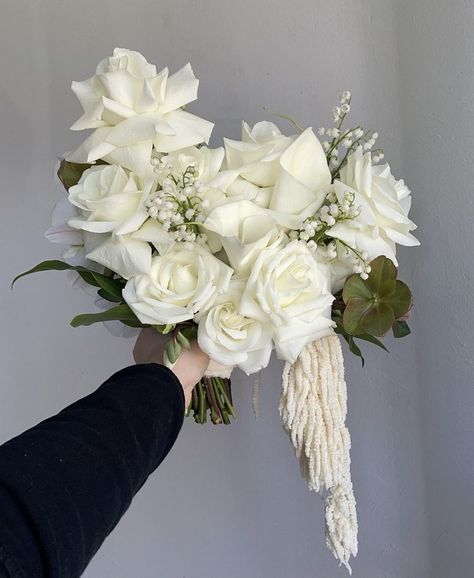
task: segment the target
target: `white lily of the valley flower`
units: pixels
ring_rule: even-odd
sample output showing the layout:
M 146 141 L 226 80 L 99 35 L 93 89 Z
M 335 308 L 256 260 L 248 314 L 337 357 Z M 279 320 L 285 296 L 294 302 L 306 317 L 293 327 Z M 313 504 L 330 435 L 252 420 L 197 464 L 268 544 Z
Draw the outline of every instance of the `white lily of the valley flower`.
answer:
M 212 306 L 219 294 L 226 291 L 233 271 L 201 246 L 195 245 L 191 250 L 181 244 L 175 244 L 163 255 L 153 257 L 150 269 L 146 274 L 138 275 L 129 280 L 123 292 L 123 297 L 142 323 L 151 325 L 179 323 L 203 314 Z
M 198 328 L 198 341 L 200 348 L 208 354 L 212 360 L 226 367 L 236 366 L 243 370 L 247 375 L 257 372 L 268 365 L 272 349 L 272 331 L 269 325 L 258 320 L 246 317 L 239 312 L 241 296 L 246 282 L 232 279 L 226 293 L 217 298 L 214 304 L 200 320 Z
M 135 231 L 144 223 L 148 216 L 144 201 L 152 182 L 144 184 L 139 176 L 117 165 L 99 165 L 86 170 L 77 184 L 69 189 L 69 202 L 80 209 L 80 215 L 70 219 L 68 223 L 71 227 L 97 233 L 106 233 L 127 234 Z
M 326 196 L 331 183 L 331 175 L 323 148 L 311 128 L 307 128 L 286 150 L 279 159 L 279 170 L 269 206 L 277 222 L 283 226 L 297 229 L 305 219 L 316 211 L 322 204 Z
M 253 263 L 262 250 L 270 246 L 274 247 L 282 245 L 288 241 L 286 237 L 276 226 L 275 221 L 268 210 L 262 208 L 249 201 L 243 200 L 222 205 L 213 210 L 203 225 L 206 230 L 212 231 L 218 235 L 228 257 L 230 264 L 239 276 L 248 276 Z
M 242 297 L 240 310 L 241 314 L 268 323 L 272 326 L 275 349 L 279 358 L 293 363 L 306 344 L 332 333 L 334 324 L 331 318 L 331 306 L 334 299 L 330 292 L 328 271 L 326 266 L 317 261 L 305 244 L 294 240 L 282 248 L 274 248 L 263 250 L 254 263 Z
M 371 153 L 365 153 L 359 148 L 348 157 L 347 165 L 341 170 L 340 179 L 335 181 L 335 192 L 339 199 L 343 199 L 345 193 L 350 190 L 355 196 L 355 205 L 360 207 L 360 215 L 353 220 L 341 221 L 327 231 L 328 235 L 340 240 L 361 252 L 366 252 L 368 261 L 383 254 L 397 264 L 396 255 L 396 244 L 411 246 L 419 245 L 419 241 L 409 232 L 417 227 L 408 217 L 411 199 L 409 190 L 402 181 L 397 181 L 393 176 L 388 165 L 372 165 Z
M 198 82 L 189 63 L 170 77 L 167 68 L 158 73 L 154 65 L 148 63 L 140 53 L 116 47 L 113 56 L 100 62 L 94 76 L 82 82 L 73 82 L 72 87 L 84 110 L 84 114 L 71 128 L 75 130 L 94 129 L 93 133 L 67 159 L 73 162 L 91 163 L 101 158 L 112 164 L 117 164 L 141 174 L 148 170 L 152 147 L 161 152 L 169 152 L 208 141 L 214 124 L 182 110 L 183 106 L 197 99 Z

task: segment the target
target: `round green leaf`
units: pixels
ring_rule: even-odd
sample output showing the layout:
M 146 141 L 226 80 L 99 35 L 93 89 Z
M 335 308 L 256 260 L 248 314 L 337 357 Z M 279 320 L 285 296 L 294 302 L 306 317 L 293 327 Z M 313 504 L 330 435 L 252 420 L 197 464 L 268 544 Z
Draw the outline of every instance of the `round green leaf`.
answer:
M 366 333 L 375 336 L 382 336 L 388 332 L 394 323 L 395 319 L 392 309 L 388 305 L 379 302 L 373 305 L 366 313 L 361 320 L 360 324 Z
M 363 333 L 366 331 L 361 327 L 361 322 L 364 317 L 373 307 L 373 302 L 361 299 L 356 299 L 352 298 L 349 302 L 345 309 L 343 316 L 343 325 L 348 334 L 352 335 L 356 335 L 359 333 Z
M 351 299 L 372 300 L 373 296 L 372 292 L 365 282 L 361 278 L 359 275 L 355 274 L 348 278 L 344 286 L 342 295 L 344 303 L 348 304 Z
M 409 310 L 412 303 L 412 296 L 409 287 L 401 281 L 397 280 L 395 290 L 392 294 L 388 295 L 383 298 L 383 303 L 389 306 L 393 311 L 395 320 L 403 317 Z
M 370 263 L 371 271 L 366 282 L 368 286 L 374 294 L 381 296 L 391 293 L 395 288 L 395 282 L 397 275 L 397 270 L 393 262 L 385 256 L 381 255 L 375 259 Z

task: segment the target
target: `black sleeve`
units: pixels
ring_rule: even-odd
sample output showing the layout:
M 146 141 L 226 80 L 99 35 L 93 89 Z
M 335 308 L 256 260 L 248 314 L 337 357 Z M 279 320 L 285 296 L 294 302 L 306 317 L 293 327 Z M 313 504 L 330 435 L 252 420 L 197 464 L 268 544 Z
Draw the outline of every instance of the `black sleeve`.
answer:
M 127 367 L 115 374 L 94 392 L 0 447 L 0 577 L 19 578 L 75 578 L 81 575 L 90 560 L 127 509 L 134 495 L 171 449 L 182 426 L 185 408 L 183 389 L 174 374 L 164 367 L 154 363 Z

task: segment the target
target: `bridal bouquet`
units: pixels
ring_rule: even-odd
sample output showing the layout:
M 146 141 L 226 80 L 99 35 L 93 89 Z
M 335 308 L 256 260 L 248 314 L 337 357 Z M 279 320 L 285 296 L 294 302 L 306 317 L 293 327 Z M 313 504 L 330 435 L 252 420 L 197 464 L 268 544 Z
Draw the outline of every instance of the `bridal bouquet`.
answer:
M 385 348 L 379 338 L 391 330 L 397 338 L 408 334 L 407 315 L 413 303 L 409 288 L 397 278 L 396 244 L 411 246 L 419 244 L 410 232 L 416 227 L 409 219 L 410 192 L 402 180 L 396 180 L 375 144 L 378 134 L 361 126 L 343 127 L 351 107 L 351 94 L 346 91 L 333 111 L 334 126 L 313 131 L 293 121 L 295 134 L 286 137 L 272 122 L 242 123 L 242 140 L 224 139 L 224 147 L 207 147 L 213 124 L 187 111 L 187 105 L 197 98 L 198 83 L 189 64 L 171 76 L 166 67 L 160 72 L 138 52 L 115 48 L 114 55 L 100 62 L 93 77 L 71 85 L 84 111 L 71 129 L 92 131 L 77 149 L 63 158 L 57 172 L 68 194 L 56 207 L 47 237 L 54 242 L 68 245 L 62 260 L 45 261 L 24 274 L 47 270 L 72 270 L 81 284 L 94 289 L 98 311 L 79 315 L 70 322 L 75 327 L 103 321 L 115 331 L 117 321 L 125 328 L 151 327 L 170 336 L 164 361 L 170 367 L 194 338 L 212 360 L 208 373 L 196 387 L 188 410 L 197 422 L 229 423 L 234 414 L 229 377 L 235 367 L 254 375 L 268 365 L 272 350 L 284 362 L 280 414 L 310 488 L 326 494 L 326 540 L 333 553 L 350 571 L 349 558 L 357 553 L 357 521 L 350 472 L 350 438 L 346 426 L 346 387 L 339 335 L 346 341 L 351 352 L 362 358 L 361 339 Z

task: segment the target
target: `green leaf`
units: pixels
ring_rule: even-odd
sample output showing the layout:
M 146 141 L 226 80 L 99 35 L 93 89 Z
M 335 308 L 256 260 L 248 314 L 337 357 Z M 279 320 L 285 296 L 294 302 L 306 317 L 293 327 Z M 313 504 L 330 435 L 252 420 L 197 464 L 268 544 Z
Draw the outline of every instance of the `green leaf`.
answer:
M 373 294 L 367 284 L 363 281 L 359 275 L 355 274 L 349 277 L 346 281 L 344 286 L 342 295 L 344 303 L 348 303 L 350 299 L 372 300 Z
M 182 331 L 178 331 L 175 338 L 179 344 L 183 347 L 187 349 L 191 349 L 191 344 L 190 340 L 186 337 Z
M 393 262 L 385 256 L 382 255 L 370 262 L 371 271 L 367 280 L 366 281 L 367 286 L 371 289 L 372 293 L 381 296 L 391 293 L 395 288 L 395 281 L 397 277 L 397 270 Z
M 166 344 L 165 351 L 168 359 L 171 364 L 175 364 L 182 351 L 181 345 L 173 338 Z
M 395 320 L 395 317 L 391 308 L 384 303 L 380 302 L 373 305 L 366 313 L 361 320 L 360 325 L 368 334 L 376 336 L 383 336 L 389 331 Z
M 128 305 L 124 303 L 105 311 L 95 313 L 81 314 L 77 316 L 70 322 L 73 327 L 88 326 L 100 322 L 114 320 L 122 321 L 126 326 L 133 322 L 133 326 L 142 326 L 133 312 Z
M 104 299 L 113 302 L 117 303 L 121 303 L 122 302 L 122 298 L 112 294 L 107 291 L 103 289 L 99 289 L 98 291 L 98 295 Z
M 341 324 L 337 324 L 335 329 L 335 333 L 341 335 L 345 340 L 348 344 L 350 352 L 352 353 L 361 359 L 362 367 L 364 366 L 365 360 L 359 347 L 355 344 L 353 336 L 348 335 Z
M 348 334 L 352 335 L 356 335 L 359 333 L 365 333 L 365 331 L 362 327 L 361 324 L 364 317 L 373 307 L 373 302 L 361 299 L 351 298 L 344 311 L 343 318 L 343 325 Z
M 40 263 L 34 267 L 27 271 L 20 274 L 14 278 L 11 284 L 12 289 L 17 280 L 25 276 L 33 273 L 52 270 L 56 270 L 61 271 L 71 269 L 71 266 L 64 262 L 57 260 L 48 260 Z
M 360 349 L 356 343 L 355 344 L 354 338 L 350 337 L 347 340 L 349 347 L 350 352 L 352 353 L 361 359 L 362 367 L 364 367 L 365 363 L 365 358 L 364 358 Z
M 402 320 L 398 320 L 396 321 L 395 321 L 392 327 L 392 331 L 395 338 L 401 338 L 406 336 L 410 334 L 411 332 L 407 322 Z
M 102 288 L 108 293 L 122 300 L 122 292 L 124 281 L 112 278 L 103 274 L 93 271 L 81 266 L 73 266 L 58 260 L 49 260 L 41 263 L 29 270 L 17 276 L 13 281 L 11 286 L 12 288 L 17 280 L 27 275 L 34 273 L 53 270 L 59 271 L 70 270 L 76 271 L 85 282 L 93 286 Z
M 77 272 L 84 281 L 90 285 L 96 287 L 100 287 L 100 283 L 97 280 L 92 271 L 88 270 L 76 270 Z
M 93 165 L 87 164 L 72 163 L 64 159 L 60 162 L 60 166 L 57 173 L 60 180 L 67 191 L 73 186 L 78 183 L 84 171 L 90 168 Z
M 122 293 L 123 287 L 123 282 L 117 279 L 113 279 L 100 273 L 92 272 L 92 275 L 94 279 L 102 289 L 110 295 L 114 297 L 117 302 L 123 301 Z
M 357 338 L 371 343 L 381 348 L 387 352 L 389 352 L 388 348 L 378 339 L 374 336 L 367 333 L 363 333 L 356 336 Z
M 357 356 L 361 359 L 362 367 L 364 366 L 365 360 L 359 347 L 354 343 L 354 338 L 345 331 L 342 321 L 336 321 L 335 333 L 341 335 L 345 340 L 348 344 L 350 352 Z
M 84 163 L 76 163 L 70 162 L 65 159 L 63 159 L 60 164 L 57 174 L 67 192 L 69 188 L 77 184 L 85 171 L 95 165 L 92 164 Z M 97 161 L 96 165 L 97 164 L 107 164 L 103 161 Z
M 294 118 L 288 115 L 280 113 L 266 109 L 266 107 L 263 107 L 264 109 L 265 110 L 271 114 L 280 118 L 286 120 L 295 126 L 300 132 L 301 132 L 305 131 L 301 124 L 297 122 Z
M 197 332 L 198 326 L 194 324 L 190 325 L 186 325 L 180 329 L 180 333 L 184 335 L 189 341 L 191 341 L 197 338 Z
M 383 302 L 390 306 L 393 310 L 395 319 L 402 317 L 409 311 L 412 303 L 412 297 L 410 289 L 406 284 L 397 279 L 395 291 L 391 294 L 384 297 Z

